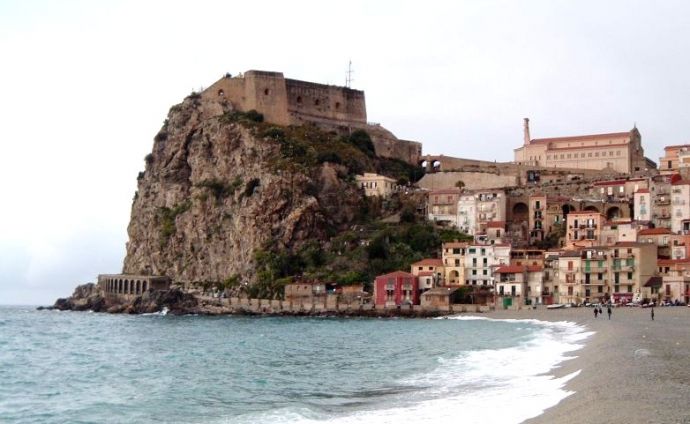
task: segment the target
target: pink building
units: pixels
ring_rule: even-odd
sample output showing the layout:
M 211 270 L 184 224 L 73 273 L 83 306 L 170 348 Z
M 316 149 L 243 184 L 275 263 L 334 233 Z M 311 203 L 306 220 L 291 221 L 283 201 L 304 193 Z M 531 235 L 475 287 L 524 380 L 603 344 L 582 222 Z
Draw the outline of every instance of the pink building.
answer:
M 376 277 L 375 282 L 375 305 L 394 306 L 409 304 L 419 305 L 419 286 L 418 279 L 415 275 L 401 271 L 394 272 Z

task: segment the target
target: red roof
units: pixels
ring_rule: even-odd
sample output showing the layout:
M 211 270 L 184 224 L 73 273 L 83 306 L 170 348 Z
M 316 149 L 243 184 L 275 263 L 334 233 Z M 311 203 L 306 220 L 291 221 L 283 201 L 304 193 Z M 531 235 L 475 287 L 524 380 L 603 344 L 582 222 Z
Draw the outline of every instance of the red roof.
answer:
M 616 242 L 614 246 L 617 247 L 637 247 L 646 245 L 650 245 L 647 243 L 643 243 L 627 241 L 619 241 L 621 242 Z
M 635 192 L 638 193 L 649 193 L 651 192 L 647 189 L 639 189 Z
M 626 132 L 608 133 L 587 135 L 575 136 L 558 137 L 550 138 L 534 139 L 530 141 L 530 144 L 535 143 L 562 142 L 592 140 L 602 138 L 607 138 L 629 136 L 631 132 L 627 131 Z M 594 147 L 600 147 L 598 146 L 591 146 Z
M 494 272 L 503 274 L 516 273 L 520 273 L 524 272 L 526 267 L 525 266 L 512 265 L 508 265 L 504 266 L 501 266 Z
M 541 272 L 543 269 L 543 267 L 539 265 L 528 265 L 527 268 L 527 272 Z
M 671 145 L 664 147 L 664 150 L 668 150 L 685 147 L 690 147 L 690 144 L 686 144 L 682 145 Z
M 418 276 L 421 277 L 433 276 L 435 274 L 431 271 L 423 271 L 418 273 Z
M 419 261 L 412 264 L 412 266 L 443 266 L 443 262 L 442 259 L 426 258 L 428 259 L 423 259 Z
M 487 228 L 505 228 L 506 222 L 504 221 L 489 221 L 491 222 L 487 222 Z
M 690 180 L 682 179 L 678 180 L 676 180 L 672 182 L 672 185 L 690 185 Z
M 638 231 L 638 235 L 656 235 L 667 234 L 671 234 L 671 233 L 670 229 L 666 228 L 647 228 L 649 229 L 645 229 Z
M 391 277 L 395 278 L 397 277 L 416 278 L 413 274 L 402 271 L 395 271 L 390 273 L 382 275 L 377 276 L 376 279 L 385 277 L 389 278 Z

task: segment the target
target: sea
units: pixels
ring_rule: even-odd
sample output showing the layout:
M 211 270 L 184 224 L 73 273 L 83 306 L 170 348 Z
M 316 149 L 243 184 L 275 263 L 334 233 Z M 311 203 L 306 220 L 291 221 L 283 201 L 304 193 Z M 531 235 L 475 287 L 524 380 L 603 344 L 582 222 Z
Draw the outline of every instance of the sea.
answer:
M 577 354 L 589 335 L 584 328 L 569 322 L 548 323 L 531 320 L 497 320 L 459 315 L 445 319 L 395 319 L 308 317 L 173 316 L 164 312 L 147 315 L 118 315 L 84 312 L 37 311 L 34 307 L 0 306 L 0 423 L 426 423 L 518 423 L 535 416 L 572 394 L 564 385 L 579 372 L 557 378 L 552 374 L 558 366 Z

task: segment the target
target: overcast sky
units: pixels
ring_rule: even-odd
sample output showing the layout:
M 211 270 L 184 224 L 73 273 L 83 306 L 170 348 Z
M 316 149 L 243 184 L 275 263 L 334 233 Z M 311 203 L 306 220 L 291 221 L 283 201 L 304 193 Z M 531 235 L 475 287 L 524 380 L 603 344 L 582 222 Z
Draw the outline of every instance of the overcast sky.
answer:
M 647 157 L 657 161 L 665 145 L 690 142 L 690 3 L 679 1 L 406 1 L 118 1 L 59 1 L 5 0 L 0 3 L 0 200 L 0 304 L 48 304 L 71 293 L 76 284 L 94 280 L 97 274 L 121 272 L 131 203 L 138 173 L 169 108 L 193 90 L 210 85 L 224 74 L 256 69 L 281 71 L 289 78 L 343 85 L 348 61 L 354 62 L 354 87 L 366 91 L 368 119 L 382 124 L 401 138 L 422 141 L 424 153 L 503 161 L 512 160 L 512 149 L 522 144 L 522 117 L 530 117 L 532 138 L 629 130 L 637 122 Z

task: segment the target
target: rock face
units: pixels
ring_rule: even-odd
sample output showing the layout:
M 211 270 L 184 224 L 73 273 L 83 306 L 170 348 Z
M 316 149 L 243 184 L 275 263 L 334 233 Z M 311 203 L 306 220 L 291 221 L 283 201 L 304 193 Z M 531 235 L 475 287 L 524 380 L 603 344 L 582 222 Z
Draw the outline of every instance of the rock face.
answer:
M 292 249 L 309 240 L 325 241 L 328 234 L 348 227 L 364 199 L 341 166 L 326 162 L 307 169 L 276 164 L 281 155 L 281 143 L 252 127 L 227 118 L 232 114 L 231 105 L 222 101 L 193 95 L 171 109 L 165 124 L 155 139 L 152 153 L 147 156 L 145 172 L 140 173 L 128 228 L 129 241 L 123 268 L 123 273 L 166 275 L 179 282 L 222 281 L 237 274 L 250 283 L 255 275 L 254 253 L 260 248 Z

